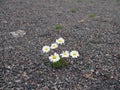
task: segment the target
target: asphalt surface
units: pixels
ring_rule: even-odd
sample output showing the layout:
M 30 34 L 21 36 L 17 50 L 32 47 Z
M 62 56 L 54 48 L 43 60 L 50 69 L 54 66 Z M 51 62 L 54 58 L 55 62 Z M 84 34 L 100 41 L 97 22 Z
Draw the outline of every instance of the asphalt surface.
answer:
M 0 90 L 120 90 L 120 0 L 0 0 Z M 80 54 L 80 57 L 76 59 L 69 58 L 65 59 L 71 64 L 64 68 L 60 69 L 56 69 L 52 68 L 48 59 L 48 55 L 43 54 L 42 49 L 43 45 L 49 45 L 55 41 L 58 37 L 63 37 L 65 40 L 65 45 L 61 45 L 58 49 L 54 50 L 59 53 L 64 50 L 68 50 L 69 51 L 74 50 L 78 50 Z M 56 25 L 61 25 L 63 28 L 56 28 Z

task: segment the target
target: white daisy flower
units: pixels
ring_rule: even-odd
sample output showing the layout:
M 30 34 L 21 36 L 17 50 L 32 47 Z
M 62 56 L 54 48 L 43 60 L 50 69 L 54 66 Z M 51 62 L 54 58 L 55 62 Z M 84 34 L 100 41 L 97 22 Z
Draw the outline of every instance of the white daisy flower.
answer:
M 50 51 L 50 47 L 48 46 L 43 46 L 42 50 L 44 53 L 48 53 Z
M 56 40 L 56 43 L 61 44 L 62 44 L 66 41 L 62 38 L 60 38 Z
M 51 45 L 51 49 L 56 49 L 58 46 L 58 44 L 54 43 L 52 44 Z
M 73 50 L 73 51 L 70 52 L 70 55 L 73 57 L 71 58 L 75 58 L 79 57 L 79 55 L 78 51 Z
M 69 51 L 63 51 L 60 55 L 63 57 L 69 57 Z
M 55 53 L 54 54 L 54 55 L 49 56 L 49 60 L 54 63 L 55 62 L 59 61 L 60 59 L 60 58 L 59 54 Z

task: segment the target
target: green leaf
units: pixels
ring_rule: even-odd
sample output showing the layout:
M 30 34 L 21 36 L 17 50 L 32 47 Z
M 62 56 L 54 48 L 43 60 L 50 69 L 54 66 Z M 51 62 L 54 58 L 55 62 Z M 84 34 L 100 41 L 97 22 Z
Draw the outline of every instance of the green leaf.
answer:
M 95 18 L 93 17 L 97 16 L 93 13 L 89 14 L 90 19 L 91 18 Z
M 76 13 L 78 11 L 74 8 L 72 9 L 71 10 L 72 13 Z
M 68 65 L 68 61 L 67 63 L 62 57 L 59 61 L 53 63 L 52 61 L 51 63 L 52 67 L 58 69 L 64 67 Z
M 59 30 L 57 29 L 62 29 L 64 27 L 60 25 L 56 25 L 55 28 L 55 29 Z

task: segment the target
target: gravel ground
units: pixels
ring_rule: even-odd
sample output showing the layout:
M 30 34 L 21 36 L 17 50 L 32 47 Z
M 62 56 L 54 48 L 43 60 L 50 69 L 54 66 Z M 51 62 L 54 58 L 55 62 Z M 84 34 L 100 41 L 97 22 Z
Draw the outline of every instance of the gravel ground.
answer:
M 0 0 L 0 90 L 120 90 L 120 0 Z M 72 50 L 74 49 L 79 51 L 80 57 L 76 59 L 66 59 L 70 64 L 69 66 L 61 69 L 53 69 L 50 65 L 48 58 L 41 51 L 42 46 L 49 45 L 53 42 L 59 37 L 63 37 L 66 41 L 64 46 L 60 46 L 56 51 L 61 52 L 59 51 L 66 50 Z M 55 28 L 56 25 L 60 25 L 64 28 L 57 30 Z

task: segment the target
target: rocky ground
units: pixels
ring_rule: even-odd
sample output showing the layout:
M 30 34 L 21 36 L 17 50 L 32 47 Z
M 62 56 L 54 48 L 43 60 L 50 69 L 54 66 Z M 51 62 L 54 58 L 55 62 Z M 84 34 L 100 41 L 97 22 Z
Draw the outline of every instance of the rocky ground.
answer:
M 120 90 L 120 0 L 0 0 L 0 90 Z M 43 54 L 41 50 L 44 45 L 49 45 L 53 42 L 59 37 L 63 37 L 66 41 L 65 40 L 65 45 L 59 47 L 56 51 L 59 52 L 63 50 L 69 50 L 69 51 L 74 49 L 79 51 L 80 57 L 76 59 L 69 58 L 65 59 L 71 64 L 64 68 L 60 69 L 56 69 L 52 68 L 48 59 L 45 54 Z

